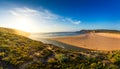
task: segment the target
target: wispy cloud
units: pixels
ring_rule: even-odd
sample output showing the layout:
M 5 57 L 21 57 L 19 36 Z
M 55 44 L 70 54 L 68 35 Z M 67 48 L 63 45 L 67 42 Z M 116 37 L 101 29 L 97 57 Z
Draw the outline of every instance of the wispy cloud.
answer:
M 65 18 L 66 21 L 73 24 L 77 25 L 81 23 L 81 21 L 79 20 L 75 20 L 77 21 L 70 19 L 72 18 Z
M 77 25 L 81 23 L 80 19 L 79 21 L 76 21 L 72 23 Z
M 25 7 L 21 8 L 14 8 L 9 11 L 12 15 L 17 16 L 35 16 L 45 19 L 56 19 L 60 16 L 54 14 L 49 11 L 45 9 L 43 9 L 37 10 Z
M 39 15 L 37 10 L 32 9 L 25 7 L 23 8 L 15 8 L 11 10 L 10 11 L 11 14 L 15 16 L 30 16 Z
M 12 15 L 17 16 L 32 16 L 37 17 L 37 18 L 42 20 L 42 22 L 47 22 L 46 20 L 50 20 L 48 22 L 51 21 L 57 21 L 64 22 L 78 25 L 79 24 L 82 22 L 79 20 L 74 20 L 70 18 L 65 17 L 57 15 L 53 13 L 52 13 L 46 9 L 43 9 L 43 8 L 39 10 L 32 9 L 27 7 L 22 7 L 24 8 L 14 8 L 9 11 Z M 56 22 L 58 23 L 60 22 Z M 65 21 L 63 21 L 63 20 L 64 20 Z

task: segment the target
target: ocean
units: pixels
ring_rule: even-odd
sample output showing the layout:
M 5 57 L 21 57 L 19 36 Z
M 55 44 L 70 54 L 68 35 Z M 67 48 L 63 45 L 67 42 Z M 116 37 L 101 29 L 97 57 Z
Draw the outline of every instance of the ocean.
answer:
M 80 35 L 82 33 L 78 32 L 53 32 L 49 33 L 32 33 L 31 36 L 39 38 L 52 38 L 65 36 L 71 36 Z

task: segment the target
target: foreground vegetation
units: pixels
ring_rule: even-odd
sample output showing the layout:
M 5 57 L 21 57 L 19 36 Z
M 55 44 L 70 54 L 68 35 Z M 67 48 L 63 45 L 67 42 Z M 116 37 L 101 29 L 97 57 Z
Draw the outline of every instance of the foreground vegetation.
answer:
M 61 48 L 54 46 L 50 44 L 44 44 L 41 42 L 35 41 L 25 37 L 21 35 L 18 35 L 13 32 L 10 32 L 10 29 L 3 29 L 2 27 L 2 31 L 0 28 L 0 69 L 119 69 L 120 63 L 120 51 L 111 51 L 107 52 L 93 51 L 88 51 L 84 52 L 79 51 L 65 50 Z

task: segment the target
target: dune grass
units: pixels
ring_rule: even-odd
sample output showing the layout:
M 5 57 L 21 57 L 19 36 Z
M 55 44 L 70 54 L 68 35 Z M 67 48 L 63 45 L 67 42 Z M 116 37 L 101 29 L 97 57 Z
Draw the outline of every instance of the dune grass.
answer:
M 44 44 L 44 43 L 33 40 L 30 39 L 21 35 L 18 35 L 10 31 L 10 28 L 7 33 L 6 30 L 2 29 L 2 31 L 0 28 L 0 69 L 4 68 L 13 69 L 47 69 L 119 69 L 120 63 L 120 51 L 101 52 L 97 51 L 90 51 L 84 52 L 78 51 L 66 50 L 55 46 L 50 44 Z

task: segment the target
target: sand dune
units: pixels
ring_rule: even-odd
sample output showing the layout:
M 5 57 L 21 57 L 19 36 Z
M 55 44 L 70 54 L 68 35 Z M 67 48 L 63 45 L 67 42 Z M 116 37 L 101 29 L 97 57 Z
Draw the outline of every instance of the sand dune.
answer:
M 86 34 L 75 36 L 70 36 L 55 38 L 50 39 L 53 40 L 54 40 L 62 42 L 68 44 L 76 46 L 90 49 L 101 50 L 120 50 L 120 34 L 116 34 L 104 33 L 88 33 L 90 34 Z
M 108 33 L 95 33 L 98 35 L 107 37 L 114 38 L 120 38 L 120 34 L 116 34 Z

